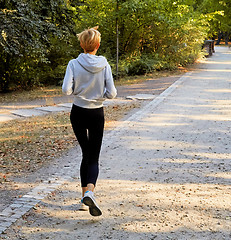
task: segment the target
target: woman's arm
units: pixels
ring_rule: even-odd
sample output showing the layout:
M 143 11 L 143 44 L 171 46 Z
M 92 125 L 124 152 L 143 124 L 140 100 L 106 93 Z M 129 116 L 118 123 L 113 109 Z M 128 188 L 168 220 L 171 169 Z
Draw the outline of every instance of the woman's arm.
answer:
M 71 95 L 73 92 L 74 79 L 73 76 L 73 66 L 71 61 L 70 61 L 67 66 L 67 67 L 63 83 L 62 88 L 62 92 L 67 95 Z
M 109 64 L 107 64 L 107 66 L 105 68 L 105 89 L 104 98 L 106 98 L 111 99 L 116 97 L 117 93 L 117 91 L 114 84 L 111 68 Z

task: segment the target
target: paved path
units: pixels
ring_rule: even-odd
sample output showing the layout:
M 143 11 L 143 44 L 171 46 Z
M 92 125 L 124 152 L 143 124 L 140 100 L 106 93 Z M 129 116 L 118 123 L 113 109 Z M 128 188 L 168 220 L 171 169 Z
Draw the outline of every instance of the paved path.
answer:
M 214 56 L 207 61 L 200 70 L 184 75 L 169 88 L 140 110 L 121 123 L 111 132 L 105 135 L 101 158 L 101 170 L 96 192 L 103 214 L 101 218 L 93 218 L 86 212 L 76 211 L 78 200 L 80 196 L 79 181 L 77 177 L 80 159 L 79 149 L 72 150 L 66 158 L 61 160 L 63 165 L 53 166 L 53 175 L 30 192 L 12 204 L 0 214 L 1 230 L 5 229 L 14 223 L 2 236 L 9 239 L 102 239 L 218 239 L 231 239 L 231 163 L 230 144 L 231 138 L 230 131 L 231 109 L 231 53 L 227 48 L 218 47 Z M 19 218 L 37 203 L 39 203 L 35 209 L 31 210 L 23 220 Z

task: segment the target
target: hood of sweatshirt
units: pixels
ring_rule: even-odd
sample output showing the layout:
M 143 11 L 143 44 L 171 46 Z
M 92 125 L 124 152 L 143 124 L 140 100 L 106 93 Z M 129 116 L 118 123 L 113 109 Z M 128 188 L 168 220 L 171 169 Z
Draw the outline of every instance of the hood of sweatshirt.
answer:
M 106 58 L 102 56 L 98 56 L 87 53 L 88 54 L 82 53 L 78 56 L 77 60 L 80 65 L 86 70 L 91 73 L 95 73 L 99 72 L 103 69 L 104 69 L 107 64 L 107 62 Z

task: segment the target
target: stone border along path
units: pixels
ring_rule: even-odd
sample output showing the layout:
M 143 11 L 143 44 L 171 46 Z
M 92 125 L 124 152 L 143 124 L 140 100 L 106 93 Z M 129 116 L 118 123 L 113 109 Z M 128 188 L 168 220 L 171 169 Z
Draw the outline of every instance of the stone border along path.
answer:
M 49 194 L 56 190 L 60 186 L 73 178 L 71 177 L 76 175 L 76 168 L 77 168 L 76 164 L 71 167 L 71 163 L 67 170 L 66 168 L 57 173 L 52 177 L 47 180 L 44 180 L 42 183 L 20 198 L 16 200 L 10 205 L 3 210 L 0 214 L 0 234 L 1 234 L 14 223 Z M 115 129 L 107 134 L 104 138 L 108 145 L 112 140 L 111 135 L 115 135 L 115 133 L 121 133 L 125 129 L 124 127 L 129 125 L 134 121 L 138 121 L 151 107 L 152 109 L 156 107 L 170 94 L 188 78 L 192 73 L 188 72 L 181 77 L 167 89 L 141 109 L 131 116 L 126 120 L 121 122 Z

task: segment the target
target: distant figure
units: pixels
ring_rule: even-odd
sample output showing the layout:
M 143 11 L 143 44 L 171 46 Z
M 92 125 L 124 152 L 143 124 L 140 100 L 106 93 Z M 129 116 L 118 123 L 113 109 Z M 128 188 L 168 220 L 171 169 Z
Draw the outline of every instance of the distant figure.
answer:
M 88 210 L 92 216 L 100 216 L 102 213 L 95 200 L 93 192 L 95 187 L 99 172 L 99 160 L 104 128 L 104 118 L 103 101 L 107 98 L 111 99 L 116 97 L 117 91 L 114 85 L 111 68 L 105 57 L 95 55 L 100 45 L 101 37 L 98 27 L 85 30 L 77 35 L 84 52 L 79 55 L 76 59 L 72 59 L 68 64 L 62 87 L 62 92 L 68 95 L 73 94 L 74 96 L 74 101 L 71 112 L 70 117 L 73 130 L 80 145 L 82 152 L 82 160 L 80 170 L 82 193 L 82 197 L 80 205 L 80 210 Z
M 224 38 L 225 41 L 225 45 L 228 45 L 229 39 L 229 32 L 224 32 L 226 33 L 222 32 L 219 32 L 217 41 L 215 45 L 219 45 L 222 38 Z

